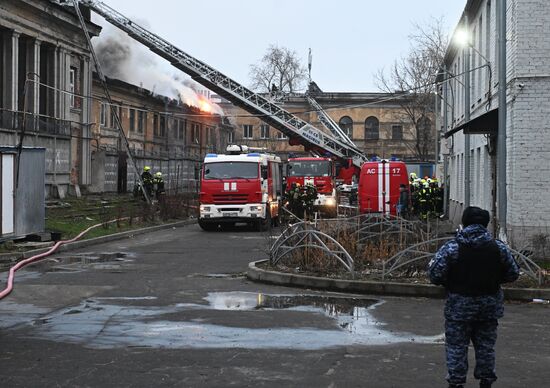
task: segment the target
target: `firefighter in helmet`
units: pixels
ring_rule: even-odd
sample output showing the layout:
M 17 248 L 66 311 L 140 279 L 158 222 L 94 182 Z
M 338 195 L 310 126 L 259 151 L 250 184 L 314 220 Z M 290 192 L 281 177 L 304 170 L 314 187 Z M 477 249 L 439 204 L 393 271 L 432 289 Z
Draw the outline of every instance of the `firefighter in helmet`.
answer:
M 164 182 L 162 173 L 161 172 L 157 172 L 154 176 L 153 181 L 155 188 L 155 194 L 157 199 L 159 199 L 161 195 L 165 194 Z
M 148 166 L 144 166 L 143 169 L 141 176 L 142 184 L 143 182 L 143 187 L 146 191 L 149 197 L 151 197 L 153 193 L 153 177 L 150 171 L 152 169 Z M 139 193 L 139 187 L 138 190 L 134 189 L 135 194 Z

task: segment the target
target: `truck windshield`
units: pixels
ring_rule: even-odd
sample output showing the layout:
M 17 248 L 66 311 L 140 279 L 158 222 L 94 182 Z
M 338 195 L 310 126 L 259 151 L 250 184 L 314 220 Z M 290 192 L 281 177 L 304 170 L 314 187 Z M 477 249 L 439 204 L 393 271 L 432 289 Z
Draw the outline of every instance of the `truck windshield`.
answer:
M 311 160 L 313 161 L 293 161 L 289 162 L 289 171 L 288 175 L 301 177 L 306 176 L 331 176 L 331 163 L 325 160 L 321 161 Z
M 250 162 L 218 162 L 214 163 L 207 163 L 204 167 L 204 180 L 215 179 L 236 179 L 240 178 L 249 179 L 253 179 L 258 178 L 258 164 Z

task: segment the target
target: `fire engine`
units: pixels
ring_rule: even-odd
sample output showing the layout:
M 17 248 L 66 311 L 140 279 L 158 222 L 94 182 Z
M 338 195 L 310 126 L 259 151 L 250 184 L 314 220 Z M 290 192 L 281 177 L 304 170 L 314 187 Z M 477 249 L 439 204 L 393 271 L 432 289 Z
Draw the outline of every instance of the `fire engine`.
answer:
M 80 20 L 82 28 L 88 37 L 88 30 L 80 11 L 79 4 L 103 17 L 106 21 L 117 27 L 138 41 L 207 88 L 252 114 L 261 116 L 264 121 L 287 136 L 291 145 L 299 144 L 307 151 L 320 156 L 329 156 L 333 161 L 338 162 L 338 179 L 343 183 L 354 183 L 358 175 L 363 179 L 363 188 L 358 194 L 363 204 L 362 212 L 366 209 L 386 212 L 388 207 L 383 204 L 390 200 L 390 211 L 394 211 L 391 204 L 391 197 L 397 194 L 392 183 L 386 186 L 385 172 L 378 172 L 378 167 L 374 168 L 375 174 L 366 173 L 373 168 L 362 164 L 368 160 L 365 154 L 324 110 L 311 94 L 306 95 L 325 130 L 322 130 L 279 106 L 268 96 L 258 94 L 204 62 L 185 52 L 161 37 L 149 31 L 99 0 L 80 0 L 73 2 L 58 0 L 49 0 L 55 3 L 74 8 Z M 254 156 L 249 155 L 229 155 L 225 161 L 222 155 L 207 156 L 202 181 L 205 186 L 201 196 L 202 200 L 200 222 L 202 227 L 209 228 L 216 222 L 236 220 L 265 220 L 276 215 L 278 211 L 278 194 L 274 188 L 275 182 L 269 183 L 269 165 L 281 164 L 277 159 L 262 155 Z M 234 161 L 236 163 L 257 159 L 256 163 L 268 169 L 267 183 L 260 171 L 255 178 L 215 178 L 205 171 L 209 164 L 215 167 L 215 160 L 220 163 L 229 163 L 232 158 L 242 158 Z M 101 67 L 92 51 L 100 79 L 104 79 Z M 246 199 L 228 195 L 239 194 L 246 186 Z M 369 188 L 366 181 L 378 183 L 374 186 Z M 251 211 L 254 203 L 259 210 Z M 406 177 L 406 166 L 402 163 L 404 173 Z M 378 177 L 373 182 L 371 175 Z
M 358 195 L 359 205 L 359 210 L 361 214 L 368 213 L 379 213 L 396 215 L 396 207 L 399 197 L 399 187 L 403 183 L 408 191 L 409 187 L 407 168 L 405 163 L 401 161 L 391 160 L 380 160 L 375 161 L 365 162 L 362 166 L 359 181 Z
M 282 193 L 282 167 L 280 158 L 274 155 L 258 152 L 252 152 L 247 146 L 229 145 L 227 149 L 228 154 L 206 154 L 201 174 L 199 225 L 204 230 L 209 231 L 217 229 L 218 225 L 234 224 L 238 222 L 244 222 L 255 225 L 261 230 L 267 228 L 272 222 L 277 223 Z
M 337 200 L 334 162 L 331 158 L 321 157 L 298 157 L 288 159 L 287 169 L 286 186 L 287 192 L 291 189 L 293 184 L 298 184 L 302 186 L 310 184 L 317 188 L 318 197 L 314 204 L 315 208 L 332 217 L 335 217 L 337 213 Z

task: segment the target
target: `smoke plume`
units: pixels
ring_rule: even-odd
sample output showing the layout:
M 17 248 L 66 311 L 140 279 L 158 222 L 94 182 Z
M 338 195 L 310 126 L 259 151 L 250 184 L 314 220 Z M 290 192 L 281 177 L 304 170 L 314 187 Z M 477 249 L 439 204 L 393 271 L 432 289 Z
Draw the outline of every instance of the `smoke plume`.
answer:
M 163 60 L 155 54 L 120 30 L 112 26 L 101 19 L 96 21 L 104 27 L 99 37 L 95 38 L 93 44 L 104 73 L 109 77 L 121 80 L 134 85 L 138 85 L 157 94 L 180 100 L 187 105 L 198 108 L 206 112 L 223 115 L 223 111 L 219 106 L 208 101 L 209 100 L 197 92 L 205 89 L 190 78 L 185 78 L 167 62 Z M 141 26 L 146 27 L 146 23 L 140 21 Z

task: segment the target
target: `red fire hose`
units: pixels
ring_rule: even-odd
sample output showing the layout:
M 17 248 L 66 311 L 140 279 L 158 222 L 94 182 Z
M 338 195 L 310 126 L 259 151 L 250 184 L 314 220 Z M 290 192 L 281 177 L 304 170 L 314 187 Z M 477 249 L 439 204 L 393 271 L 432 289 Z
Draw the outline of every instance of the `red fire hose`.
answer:
M 7 281 L 7 285 L 5 289 L 0 293 L 0 300 L 9 294 L 10 294 L 13 289 L 13 282 L 16 271 L 25 266 L 32 263 L 44 258 L 50 255 L 57 250 L 59 246 L 69 243 L 73 242 L 79 239 L 85 234 L 91 230 L 100 226 L 111 223 L 123 220 L 125 219 L 115 219 L 117 220 L 112 220 L 105 223 L 100 223 L 92 226 L 86 229 L 73 238 L 69 240 L 65 240 L 56 242 L 48 251 L 31 257 L 27 259 L 20 261 L 10 269 Z

